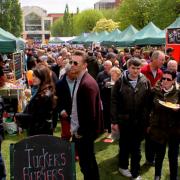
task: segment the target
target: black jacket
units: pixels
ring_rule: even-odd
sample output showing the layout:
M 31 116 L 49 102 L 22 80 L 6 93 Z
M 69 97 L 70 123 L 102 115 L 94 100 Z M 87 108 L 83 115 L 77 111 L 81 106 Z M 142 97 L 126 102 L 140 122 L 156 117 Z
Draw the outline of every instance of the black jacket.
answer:
M 180 104 L 180 90 L 179 85 L 174 86 L 174 88 L 169 92 L 168 93 L 161 89 L 160 82 L 159 82 L 153 90 L 153 106 L 150 119 L 150 136 L 153 140 L 158 142 L 160 143 L 164 143 L 168 141 L 169 137 L 173 137 L 178 138 L 180 139 L 180 119 L 179 121 L 180 113 L 180 109 L 174 110 L 170 108 L 165 107 L 159 103 L 159 100 L 164 101 Z
M 29 103 L 26 107 L 23 113 L 20 113 L 16 114 L 16 118 L 18 122 L 22 128 L 27 128 L 29 136 L 41 134 L 52 134 L 53 127 L 52 120 L 53 105 L 52 100 L 52 94 L 50 90 L 48 89 L 46 89 L 44 94 L 40 93 L 42 92 L 37 92 L 32 98 Z
M 56 87 L 56 94 L 58 98 L 57 104 L 57 108 L 59 113 L 63 110 L 65 110 L 69 116 L 67 119 L 69 121 L 70 121 L 70 117 L 72 108 L 72 100 L 68 84 L 66 79 L 66 75 L 64 75 L 62 79 L 57 82 Z
M 144 128 L 147 124 L 149 112 L 149 105 L 148 103 L 150 95 L 150 84 L 149 82 L 143 74 L 140 74 L 138 78 L 137 83 L 135 88 L 133 88 L 129 81 L 127 77 L 127 71 L 125 71 L 123 75 L 115 84 L 112 90 L 111 103 L 111 107 L 112 123 L 116 123 L 120 124 L 120 126 Z

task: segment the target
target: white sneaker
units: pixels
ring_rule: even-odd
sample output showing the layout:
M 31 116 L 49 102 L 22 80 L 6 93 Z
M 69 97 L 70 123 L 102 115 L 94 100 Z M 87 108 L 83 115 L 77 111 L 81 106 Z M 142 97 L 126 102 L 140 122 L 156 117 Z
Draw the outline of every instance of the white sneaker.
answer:
M 119 168 L 119 171 L 123 176 L 128 177 L 132 177 L 131 172 L 130 173 L 129 169 L 125 169 Z
M 142 180 L 142 178 L 143 177 L 139 176 L 135 178 L 132 178 L 132 180 Z

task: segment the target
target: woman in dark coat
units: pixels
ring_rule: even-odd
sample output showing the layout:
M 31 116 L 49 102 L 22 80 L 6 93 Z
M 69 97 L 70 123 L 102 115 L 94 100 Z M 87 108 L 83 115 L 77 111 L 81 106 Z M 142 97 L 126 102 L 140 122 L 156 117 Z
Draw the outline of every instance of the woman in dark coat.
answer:
M 38 64 L 34 70 L 33 68 L 33 84 L 34 86 L 38 86 L 37 91 L 31 99 L 29 103 L 26 107 L 23 113 L 16 114 L 16 118 L 22 128 L 27 128 L 27 131 L 29 136 L 41 134 L 53 134 L 53 130 L 52 113 L 56 103 L 55 93 L 55 89 L 54 84 L 52 78 L 50 74 L 50 71 L 48 67 L 42 64 Z
M 166 146 L 168 143 L 168 152 L 170 172 L 170 180 L 178 180 L 178 157 L 180 138 L 180 122 L 179 118 L 180 112 L 179 106 L 180 102 L 180 90 L 179 86 L 175 82 L 176 74 L 173 72 L 165 71 L 162 78 L 159 83 L 158 82 L 153 91 L 153 108 L 150 119 L 150 127 L 149 129 L 150 137 L 156 142 L 155 147 L 156 151 L 155 166 L 155 180 L 159 180 L 161 178 L 161 174 L 162 166 L 166 150 Z

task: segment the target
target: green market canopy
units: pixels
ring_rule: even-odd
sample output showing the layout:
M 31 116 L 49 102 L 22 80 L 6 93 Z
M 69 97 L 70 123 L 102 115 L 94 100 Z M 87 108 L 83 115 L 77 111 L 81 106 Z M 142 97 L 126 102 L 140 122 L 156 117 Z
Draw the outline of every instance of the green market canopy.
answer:
M 98 41 L 98 37 L 99 33 L 95 32 L 91 33 L 90 33 L 84 42 L 85 43 L 89 43 L 98 42 L 97 39 Z
M 62 41 L 60 37 L 53 37 L 51 38 L 50 39 L 48 43 L 51 44 L 59 44 L 64 42 L 63 39 Z
M 25 48 L 25 44 L 24 41 L 21 40 L 17 38 L 12 34 L 6 31 L 1 28 L 0 29 L 0 53 L 4 53 L 15 52 L 17 50 L 23 50 Z
M 178 17 L 171 25 L 166 28 L 180 28 L 180 17 Z
M 94 42 L 102 42 L 104 38 L 105 40 L 107 36 L 108 38 L 109 33 L 106 31 L 102 31 L 104 32 L 100 32 Z
M 108 36 L 105 37 L 101 40 L 103 41 L 102 44 L 113 44 L 114 41 L 118 38 L 121 33 L 122 32 L 118 29 L 113 30 L 110 34 L 109 32 Z
M 129 25 L 131 26 L 128 26 L 125 30 L 121 32 L 120 36 L 115 40 L 115 44 L 120 47 L 124 47 L 129 46 L 129 42 L 131 41 L 132 36 L 134 36 L 138 31 L 133 25 Z
M 156 26 L 151 22 L 147 25 L 132 37 L 132 39 L 129 44 L 130 46 L 139 45 L 160 45 L 165 44 L 165 35 L 164 31 L 163 31 Z M 163 32 L 164 33 L 164 37 L 163 34 Z
M 83 44 L 81 43 L 85 42 L 86 38 L 87 40 L 88 34 L 89 33 L 82 33 L 82 34 L 71 41 L 73 44 Z

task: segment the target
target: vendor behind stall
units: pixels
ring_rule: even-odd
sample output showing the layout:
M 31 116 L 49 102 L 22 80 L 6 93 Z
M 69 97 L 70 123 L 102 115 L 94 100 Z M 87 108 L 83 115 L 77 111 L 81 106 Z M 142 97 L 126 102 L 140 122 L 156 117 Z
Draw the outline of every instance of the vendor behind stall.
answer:
M 0 56 L 0 87 L 4 86 L 5 82 L 5 76 L 3 70 L 3 59 L 1 55 Z

